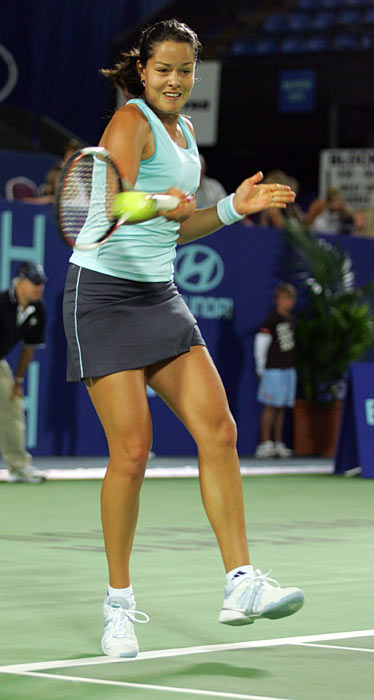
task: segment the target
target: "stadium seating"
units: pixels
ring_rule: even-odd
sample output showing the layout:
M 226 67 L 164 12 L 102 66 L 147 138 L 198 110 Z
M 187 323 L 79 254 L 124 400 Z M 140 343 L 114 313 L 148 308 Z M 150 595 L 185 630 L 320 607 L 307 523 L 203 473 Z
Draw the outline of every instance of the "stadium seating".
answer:
M 263 24 L 263 33 L 279 34 L 287 31 L 288 27 L 287 21 L 286 17 L 282 14 L 269 14 L 266 18 Z
M 6 182 L 5 189 L 5 193 L 6 199 L 11 200 L 19 200 L 25 198 L 30 198 L 38 196 L 38 187 L 36 183 L 32 180 L 26 177 L 22 176 L 17 176 L 12 178 L 11 178 Z
M 332 46 L 334 50 L 342 51 L 345 50 L 357 50 L 359 47 L 359 42 L 357 37 L 353 35 L 347 34 L 338 34 L 333 38 L 332 42 Z
M 371 28 L 374 23 L 374 0 L 295 0 L 291 7 L 285 3 L 283 12 L 271 12 L 257 20 L 257 24 L 248 25 L 248 31 L 242 37 L 237 36 L 228 44 L 231 56 L 251 56 L 300 53 L 313 53 L 331 51 L 368 51 L 373 49 L 373 39 Z
M 328 31 L 333 23 L 333 19 L 334 15 L 331 11 L 319 11 L 314 14 L 310 21 L 310 27 L 312 31 Z

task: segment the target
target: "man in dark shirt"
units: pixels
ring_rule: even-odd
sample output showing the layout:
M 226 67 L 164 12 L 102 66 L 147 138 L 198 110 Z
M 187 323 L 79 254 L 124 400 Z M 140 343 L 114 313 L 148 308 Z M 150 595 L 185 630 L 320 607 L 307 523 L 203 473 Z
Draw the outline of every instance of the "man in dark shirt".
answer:
M 281 283 L 275 289 L 275 308 L 266 318 L 255 338 L 255 352 L 256 372 L 260 379 L 257 398 L 263 405 L 261 420 L 261 441 L 257 447 L 255 456 L 263 458 L 272 457 L 288 457 L 292 455 L 292 451 L 284 443 L 282 438 L 284 418 L 286 409 L 294 405 L 296 388 L 296 360 L 294 335 L 295 331 L 295 318 L 291 313 L 296 301 L 296 290 L 291 284 Z
M 0 447 L 2 455 L 8 466 L 8 481 L 13 482 L 41 483 L 44 479 L 44 475 L 31 465 L 31 455 L 25 450 L 25 422 L 23 388 L 24 376 L 37 348 L 44 345 L 46 313 L 42 299 L 44 284 L 47 280 L 43 267 L 32 262 L 24 262 L 20 266 L 10 288 L 0 293 Z M 14 376 L 5 357 L 19 341 L 23 343 L 20 355 Z

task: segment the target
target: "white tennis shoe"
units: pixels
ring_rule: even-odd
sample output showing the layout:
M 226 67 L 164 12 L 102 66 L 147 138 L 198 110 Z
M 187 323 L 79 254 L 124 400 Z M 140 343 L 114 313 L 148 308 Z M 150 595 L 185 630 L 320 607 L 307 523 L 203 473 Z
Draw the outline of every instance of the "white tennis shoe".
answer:
M 8 469 L 8 482 L 14 483 L 17 482 L 28 483 L 32 483 L 36 484 L 43 483 L 46 479 L 45 475 L 40 471 L 31 465 L 27 465 L 23 468 L 15 469 Z
M 135 610 L 135 599 L 120 598 L 116 599 L 108 596 L 104 599 L 104 633 L 101 641 L 101 645 L 103 653 L 109 656 L 128 658 L 136 657 L 139 651 L 139 647 L 134 629 L 134 622 L 146 623 L 150 620 L 148 614 Z
M 242 575 L 234 587 L 225 585 L 225 595 L 222 609 L 218 619 L 222 624 L 238 625 L 251 624 L 258 618 L 264 618 L 275 619 L 291 615 L 298 611 L 304 603 L 304 594 L 299 588 L 291 587 L 282 589 L 277 581 L 268 577 L 268 573 L 264 574 L 259 570 L 253 570 L 253 574 Z
M 274 441 L 269 440 L 259 444 L 256 449 L 254 457 L 259 458 L 270 458 L 278 456 L 275 448 Z
M 287 458 L 293 456 L 293 450 L 292 450 L 286 446 L 283 442 L 274 442 L 274 448 L 276 455 L 280 458 Z

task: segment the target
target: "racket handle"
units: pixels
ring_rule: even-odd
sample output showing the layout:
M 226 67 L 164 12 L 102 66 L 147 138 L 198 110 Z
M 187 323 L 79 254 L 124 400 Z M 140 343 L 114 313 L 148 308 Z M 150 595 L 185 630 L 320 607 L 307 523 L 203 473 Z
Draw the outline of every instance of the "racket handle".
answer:
M 151 197 L 156 204 L 158 210 L 167 210 L 167 211 L 175 209 L 180 203 L 180 198 L 176 196 L 165 194 L 153 194 Z

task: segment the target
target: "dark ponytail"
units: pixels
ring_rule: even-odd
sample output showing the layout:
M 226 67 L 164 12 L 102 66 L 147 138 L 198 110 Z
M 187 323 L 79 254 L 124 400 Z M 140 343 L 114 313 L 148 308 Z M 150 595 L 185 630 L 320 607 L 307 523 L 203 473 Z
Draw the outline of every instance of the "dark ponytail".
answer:
M 113 69 L 101 69 L 101 73 L 110 79 L 114 85 L 120 89 L 125 95 L 133 95 L 134 97 L 138 97 L 142 95 L 144 89 L 140 77 L 137 63 L 140 57 L 138 49 L 132 49 L 131 51 L 122 53 L 121 61 L 115 65 Z

